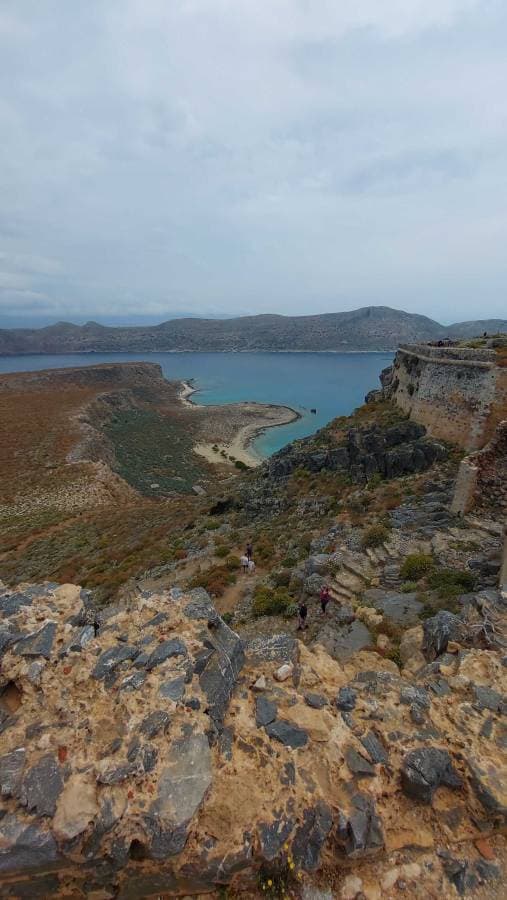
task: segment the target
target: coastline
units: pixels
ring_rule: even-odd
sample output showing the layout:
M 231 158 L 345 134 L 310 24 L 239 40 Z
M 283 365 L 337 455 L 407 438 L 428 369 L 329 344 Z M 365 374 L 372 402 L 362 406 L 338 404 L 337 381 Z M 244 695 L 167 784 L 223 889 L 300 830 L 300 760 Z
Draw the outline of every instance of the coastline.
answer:
M 212 464 L 233 464 L 237 461 L 251 468 L 261 465 L 265 459 L 252 449 L 252 445 L 256 438 L 268 429 L 291 423 L 301 418 L 301 414 L 291 407 L 245 401 L 233 405 L 249 411 L 257 411 L 264 416 L 264 421 L 253 422 L 246 424 L 239 428 L 232 440 L 225 442 L 215 441 L 211 442 L 199 441 L 194 445 L 194 451 Z M 190 399 L 199 390 L 189 381 L 180 381 L 181 387 L 177 397 L 185 407 L 196 410 L 211 409 Z

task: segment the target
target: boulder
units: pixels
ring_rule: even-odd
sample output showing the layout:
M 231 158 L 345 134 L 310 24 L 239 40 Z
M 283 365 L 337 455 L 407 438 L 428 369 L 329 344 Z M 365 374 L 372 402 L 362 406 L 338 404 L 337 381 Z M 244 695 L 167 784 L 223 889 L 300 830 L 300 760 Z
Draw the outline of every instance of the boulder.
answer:
M 447 751 L 433 747 L 424 747 L 409 752 L 404 758 L 401 773 L 402 788 L 407 795 L 424 803 L 431 803 L 435 790 L 441 785 L 456 789 L 462 787 L 462 781 L 453 766 L 451 757 Z
M 459 642 L 463 639 L 464 629 L 463 623 L 459 617 L 452 613 L 447 611 L 439 611 L 436 615 L 425 620 L 423 624 L 423 638 L 422 651 L 427 661 L 431 661 L 438 657 L 445 652 L 449 641 L 455 641 Z

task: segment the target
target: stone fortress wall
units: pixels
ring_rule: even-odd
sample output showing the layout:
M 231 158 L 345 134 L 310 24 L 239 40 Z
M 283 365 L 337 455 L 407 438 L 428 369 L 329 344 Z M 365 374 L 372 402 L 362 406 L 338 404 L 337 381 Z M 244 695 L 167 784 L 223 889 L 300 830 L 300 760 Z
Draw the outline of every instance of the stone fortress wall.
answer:
M 484 504 L 494 512 L 499 521 L 505 522 L 507 514 L 507 371 L 493 349 L 477 349 L 457 347 L 437 347 L 421 344 L 417 345 L 401 345 L 397 352 L 393 365 L 381 375 L 384 396 L 390 397 L 414 420 L 424 425 L 431 436 L 457 444 L 469 453 L 460 464 L 450 511 L 457 515 L 464 515 L 472 510 L 480 512 Z M 500 590 L 507 598 L 507 538 L 506 534 L 500 578 Z
M 498 423 L 507 417 L 507 369 L 498 365 L 495 350 L 452 347 L 433 347 L 425 345 L 401 345 L 398 351 L 391 371 L 388 393 L 411 418 L 425 425 L 430 435 L 455 443 L 468 451 L 480 450 L 492 438 Z

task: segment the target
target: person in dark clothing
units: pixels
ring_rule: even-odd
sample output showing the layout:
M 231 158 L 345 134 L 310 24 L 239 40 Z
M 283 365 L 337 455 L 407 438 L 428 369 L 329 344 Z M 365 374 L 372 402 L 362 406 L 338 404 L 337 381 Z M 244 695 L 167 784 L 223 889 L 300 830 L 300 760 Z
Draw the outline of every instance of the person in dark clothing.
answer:
M 307 626 L 307 621 L 306 623 L 308 611 L 305 601 L 301 601 L 298 607 L 298 613 L 299 619 L 298 626 L 297 630 L 305 630 Z
M 251 541 L 249 541 L 246 546 L 246 555 L 249 561 L 250 560 L 251 560 L 253 556 L 253 545 Z
M 320 598 L 321 608 L 322 614 L 325 614 L 327 606 L 331 598 L 330 593 L 329 587 L 326 585 L 321 588 L 320 594 Z

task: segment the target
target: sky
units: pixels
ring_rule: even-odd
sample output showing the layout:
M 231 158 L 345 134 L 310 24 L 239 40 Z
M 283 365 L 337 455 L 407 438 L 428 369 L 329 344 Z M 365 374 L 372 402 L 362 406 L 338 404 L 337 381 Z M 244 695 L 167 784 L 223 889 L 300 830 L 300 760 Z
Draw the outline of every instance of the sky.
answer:
M 174 315 L 310 314 L 382 304 L 419 313 L 447 322 L 507 315 L 507 4 L 502 0 L 91 0 L 1 0 L 0 17 L 0 326 L 94 319 L 111 323 L 161 321 Z

